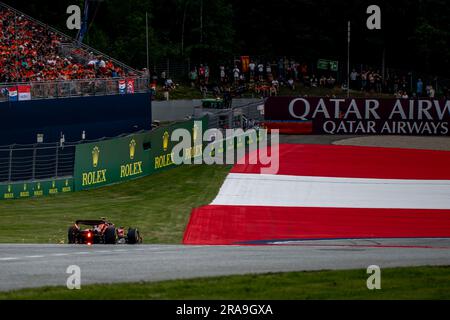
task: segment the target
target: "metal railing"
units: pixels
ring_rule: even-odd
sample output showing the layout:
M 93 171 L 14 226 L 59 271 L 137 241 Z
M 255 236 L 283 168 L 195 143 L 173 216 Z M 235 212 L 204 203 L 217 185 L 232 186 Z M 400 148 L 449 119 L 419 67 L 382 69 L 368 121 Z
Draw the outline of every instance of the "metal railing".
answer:
M 74 80 L 66 81 L 40 81 L 24 83 L 6 83 L 0 84 L 0 102 L 4 102 L 9 100 L 8 90 L 19 85 L 30 85 L 31 89 L 31 100 L 62 98 L 74 97 L 93 96 L 116 95 L 120 94 L 119 87 L 119 81 L 124 80 L 134 80 L 134 92 L 139 93 L 148 92 L 148 78 L 139 77 L 137 78 L 121 78 L 99 79 Z
M 241 128 L 245 130 L 260 126 L 261 123 L 264 119 L 263 111 L 261 110 L 260 106 L 264 104 L 263 100 L 258 102 L 252 103 L 246 105 L 223 110 L 218 110 L 217 112 L 208 114 L 209 119 L 208 124 L 208 129 L 219 129 L 223 130 L 228 129 L 234 129 Z
M 61 146 L 59 142 L 54 144 L 26 145 L 15 145 L 0 148 L 0 182 L 34 181 L 35 180 L 73 176 L 74 171 L 75 153 L 75 145 L 67 144 Z

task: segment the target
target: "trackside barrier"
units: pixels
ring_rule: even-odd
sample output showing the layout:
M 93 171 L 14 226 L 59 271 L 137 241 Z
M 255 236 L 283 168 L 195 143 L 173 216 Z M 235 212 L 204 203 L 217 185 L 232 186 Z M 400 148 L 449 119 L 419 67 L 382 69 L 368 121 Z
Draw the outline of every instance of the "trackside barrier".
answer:
M 195 120 L 190 120 L 182 123 L 178 123 L 168 127 L 162 127 L 150 132 L 135 134 L 126 137 L 101 141 L 97 142 L 77 145 L 75 159 L 74 186 L 75 191 L 87 190 L 139 178 L 165 170 L 176 167 L 173 161 L 173 155 L 172 150 L 176 143 L 169 140 L 173 131 L 180 128 L 186 129 L 192 132 L 192 136 L 202 135 L 207 126 L 207 119 L 205 116 L 201 121 L 203 122 L 202 129 L 195 125 Z M 196 147 L 192 142 L 192 146 L 185 152 L 192 157 L 202 156 L 202 145 Z
M 273 129 L 280 129 L 280 133 L 299 134 L 307 134 L 384 135 L 446 136 L 450 136 L 450 100 L 422 98 L 416 99 L 371 99 L 363 98 L 335 99 L 316 97 L 271 97 L 266 100 L 264 107 L 265 127 Z
M 2 200 L 17 199 L 21 199 L 33 197 L 39 197 L 58 194 L 71 192 L 74 190 L 73 185 L 73 180 L 70 176 L 66 178 L 50 179 L 44 180 L 40 180 L 29 182 L 24 182 L 0 183 L 0 196 Z
M 208 117 L 204 116 L 201 120 L 191 120 L 166 127 L 162 127 L 150 132 L 140 133 L 118 138 L 76 145 L 74 172 L 73 177 L 22 182 L 0 183 L 0 199 L 12 199 L 36 197 L 92 189 L 140 178 L 177 167 L 173 160 L 174 156 L 173 149 L 178 142 L 172 142 L 170 138 L 174 130 L 183 128 L 191 132 L 192 141 L 189 148 L 183 150 L 185 158 L 193 160 L 198 157 L 202 157 L 205 150 L 206 143 L 195 144 L 199 135 L 203 136 L 208 127 Z M 244 149 L 262 140 L 265 132 L 256 130 L 252 134 L 244 133 L 218 140 L 208 146 L 214 145 L 213 151 L 209 151 L 211 155 L 217 154 L 224 157 L 224 163 L 227 153 L 232 152 L 234 156 L 236 149 Z M 200 126 L 196 121 L 203 122 Z

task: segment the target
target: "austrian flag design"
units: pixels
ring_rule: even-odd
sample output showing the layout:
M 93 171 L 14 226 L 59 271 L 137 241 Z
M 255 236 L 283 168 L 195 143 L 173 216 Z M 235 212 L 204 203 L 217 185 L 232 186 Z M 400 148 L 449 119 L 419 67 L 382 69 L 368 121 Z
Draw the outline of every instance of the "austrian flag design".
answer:
M 356 238 L 409 238 L 450 237 L 450 152 L 366 147 L 308 145 L 285 145 L 280 145 L 280 168 L 277 175 L 260 175 L 261 165 L 235 165 L 211 205 L 193 210 L 184 239 L 184 244 L 233 244 L 259 241 Z

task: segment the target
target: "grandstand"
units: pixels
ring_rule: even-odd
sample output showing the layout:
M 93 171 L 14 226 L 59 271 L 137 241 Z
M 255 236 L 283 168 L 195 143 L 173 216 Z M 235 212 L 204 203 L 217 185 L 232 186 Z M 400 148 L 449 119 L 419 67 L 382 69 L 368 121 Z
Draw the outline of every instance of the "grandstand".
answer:
M 109 56 L 81 43 L 61 32 L 1 2 L 0 3 L 0 101 L 7 101 L 9 92 L 12 85 L 27 84 L 31 85 L 31 95 L 32 99 L 107 94 L 118 94 L 119 90 L 116 82 L 120 79 L 131 78 L 135 81 L 134 92 L 145 92 L 147 81 L 143 80 L 145 75 L 141 72 L 114 59 Z
M 0 182 L 33 181 L 73 176 L 75 151 L 75 145 L 110 137 L 114 137 L 151 129 L 151 99 L 149 95 L 147 75 L 88 46 L 0 1 Z M 28 95 L 20 96 L 20 88 L 28 88 Z

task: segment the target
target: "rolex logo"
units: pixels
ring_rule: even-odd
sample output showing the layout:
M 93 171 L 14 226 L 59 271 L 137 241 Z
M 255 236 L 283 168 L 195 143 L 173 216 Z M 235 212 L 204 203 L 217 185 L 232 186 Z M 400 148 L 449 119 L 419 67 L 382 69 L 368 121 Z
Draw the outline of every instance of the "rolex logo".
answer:
M 136 149 L 136 142 L 133 138 L 133 141 L 132 139 L 129 145 L 129 149 L 130 159 L 133 160 L 134 160 Z
M 166 151 L 167 151 L 169 143 L 169 133 L 166 131 L 163 136 L 163 150 Z
M 99 162 L 100 148 L 99 150 L 98 146 L 95 146 L 92 151 L 92 155 L 93 167 L 97 167 Z
M 65 185 L 67 188 L 69 184 L 69 180 L 65 180 Z
M 52 188 L 54 189 L 56 186 L 56 182 L 54 181 L 52 181 Z
M 39 182 L 37 185 L 37 189 L 40 190 L 41 189 L 41 185 Z
M 24 184 L 23 189 L 23 191 L 27 191 L 27 184 Z
M 11 189 L 11 185 L 8 185 L 8 193 L 11 193 L 12 187 Z

